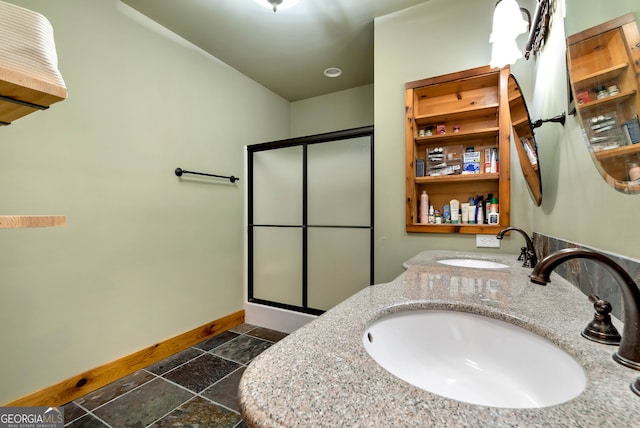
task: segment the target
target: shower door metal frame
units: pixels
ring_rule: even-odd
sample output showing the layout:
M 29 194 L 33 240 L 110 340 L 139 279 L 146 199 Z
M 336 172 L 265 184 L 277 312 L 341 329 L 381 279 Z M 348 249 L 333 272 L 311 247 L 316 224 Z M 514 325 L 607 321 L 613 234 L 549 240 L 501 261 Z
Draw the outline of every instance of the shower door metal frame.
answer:
M 374 126 L 357 128 L 283 140 L 274 141 L 247 146 L 248 192 L 248 296 L 248 302 L 315 315 L 323 314 L 324 310 L 308 307 L 308 228 L 331 228 L 370 229 L 369 262 L 370 267 L 369 278 L 369 285 L 373 285 L 374 277 Z M 370 211 L 369 226 L 319 225 L 309 225 L 307 221 L 307 198 L 308 194 L 307 183 L 307 146 L 314 144 L 318 144 L 350 139 L 368 136 L 370 140 Z M 302 224 L 298 226 L 270 224 L 254 224 L 253 187 L 254 172 L 253 167 L 253 154 L 257 152 L 293 147 L 302 145 Z M 269 227 L 300 228 L 302 232 L 302 276 L 301 280 L 302 292 L 302 305 L 300 306 L 256 298 L 253 296 L 254 272 L 253 262 L 254 240 L 254 228 Z

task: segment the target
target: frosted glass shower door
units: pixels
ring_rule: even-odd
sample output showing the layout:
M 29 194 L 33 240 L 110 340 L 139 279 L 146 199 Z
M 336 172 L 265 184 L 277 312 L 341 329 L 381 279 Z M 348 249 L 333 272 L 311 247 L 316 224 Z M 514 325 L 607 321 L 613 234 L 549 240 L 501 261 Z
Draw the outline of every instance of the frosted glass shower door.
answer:
M 288 305 L 302 306 L 302 254 L 303 181 L 302 176 L 303 147 L 298 146 L 255 152 L 253 156 L 252 222 L 261 226 L 250 229 L 253 234 L 253 267 L 252 271 L 253 297 L 262 300 L 278 302 Z
M 355 293 L 371 284 L 371 172 L 371 137 L 359 137 L 317 144 L 309 145 L 307 155 L 308 260 L 308 306 L 316 309 L 327 310 Z
M 248 298 L 250 302 L 313 314 L 320 314 L 372 283 L 373 245 L 373 188 L 373 126 L 350 130 L 248 146 Z

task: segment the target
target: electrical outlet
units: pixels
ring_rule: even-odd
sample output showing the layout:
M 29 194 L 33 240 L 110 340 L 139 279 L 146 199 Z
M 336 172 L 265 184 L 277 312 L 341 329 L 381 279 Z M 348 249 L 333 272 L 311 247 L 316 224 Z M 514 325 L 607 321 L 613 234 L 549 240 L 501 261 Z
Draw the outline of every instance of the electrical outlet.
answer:
M 496 235 L 484 235 L 476 234 L 476 247 L 481 248 L 479 247 L 490 248 L 500 248 L 500 240 L 496 238 Z

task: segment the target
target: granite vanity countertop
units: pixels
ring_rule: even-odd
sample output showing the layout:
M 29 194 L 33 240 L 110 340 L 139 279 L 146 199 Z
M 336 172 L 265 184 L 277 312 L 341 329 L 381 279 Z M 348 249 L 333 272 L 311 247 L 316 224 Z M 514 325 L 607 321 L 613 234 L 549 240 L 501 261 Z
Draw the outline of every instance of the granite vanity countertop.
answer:
M 580 333 L 593 317 L 593 306 L 586 296 L 554 272 L 551 277 L 552 281 L 547 287 L 531 283 L 528 278 L 531 269 L 522 268 L 515 255 L 440 251 L 426 251 L 404 263 L 406 271 L 393 281 L 364 289 L 274 345 L 258 357 L 247 367 L 239 385 L 239 400 L 244 421 L 251 427 L 396 427 L 626 427 L 639 426 L 640 400 L 630 389 L 630 385 L 640 374 L 613 361 L 611 356 L 617 348 L 592 342 L 581 337 Z M 542 335 L 571 355 L 583 368 L 587 377 L 587 387 L 581 395 L 563 404 L 535 409 L 514 409 L 480 406 L 445 398 L 413 386 L 387 372 L 368 355 L 362 343 L 362 336 L 368 325 L 383 315 L 400 310 L 420 308 L 458 309 L 507 320 Z M 447 258 L 478 258 L 509 264 L 510 269 L 475 269 L 446 266 L 436 261 Z M 622 333 L 622 325 L 614 319 L 616 325 Z

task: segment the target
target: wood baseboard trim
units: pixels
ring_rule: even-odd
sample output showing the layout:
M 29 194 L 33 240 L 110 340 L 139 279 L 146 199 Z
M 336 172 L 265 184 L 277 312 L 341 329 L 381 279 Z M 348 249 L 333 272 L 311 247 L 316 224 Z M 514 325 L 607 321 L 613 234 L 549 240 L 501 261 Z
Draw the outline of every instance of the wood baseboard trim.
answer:
M 204 340 L 243 323 L 245 318 L 244 309 L 236 312 L 159 343 L 153 345 L 111 362 L 67 379 L 63 381 L 3 405 L 4 406 L 48 406 L 55 407 L 63 405 L 145 367 L 196 344 Z

